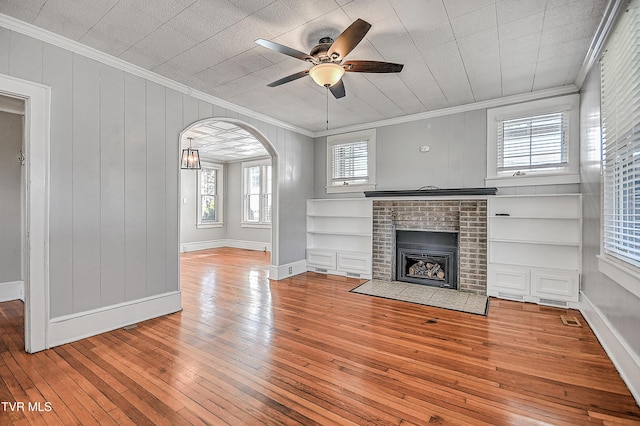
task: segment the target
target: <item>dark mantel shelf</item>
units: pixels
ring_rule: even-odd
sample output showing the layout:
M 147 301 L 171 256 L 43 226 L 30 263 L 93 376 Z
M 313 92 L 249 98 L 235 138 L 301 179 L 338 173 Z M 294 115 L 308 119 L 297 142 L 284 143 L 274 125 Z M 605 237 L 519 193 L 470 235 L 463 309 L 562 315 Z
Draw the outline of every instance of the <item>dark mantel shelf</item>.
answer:
M 364 191 L 365 197 L 411 197 L 434 196 L 461 196 L 494 195 L 498 192 L 496 187 L 486 187 L 482 188 L 454 188 L 432 189 L 410 190 L 397 190 L 375 191 Z

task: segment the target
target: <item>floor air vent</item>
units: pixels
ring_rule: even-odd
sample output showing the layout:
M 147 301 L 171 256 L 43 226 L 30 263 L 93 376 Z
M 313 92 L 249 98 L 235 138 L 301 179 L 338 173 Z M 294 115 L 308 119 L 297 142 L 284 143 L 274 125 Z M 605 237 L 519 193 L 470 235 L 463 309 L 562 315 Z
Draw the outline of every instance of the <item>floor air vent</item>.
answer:
M 321 268 L 315 268 L 315 272 L 323 273 L 327 273 L 328 271 L 327 269 Z
M 516 301 L 524 301 L 524 297 L 521 295 L 515 295 L 507 293 L 499 292 L 498 295 L 499 298 Z
M 358 273 L 347 272 L 346 275 L 346 276 L 350 277 L 354 277 L 359 278 L 360 276 L 360 274 Z
M 539 300 L 539 304 L 557 307 L 566 307 L 568 306 L 567 302 L 554 300 L 552 299 L 540 298 Z

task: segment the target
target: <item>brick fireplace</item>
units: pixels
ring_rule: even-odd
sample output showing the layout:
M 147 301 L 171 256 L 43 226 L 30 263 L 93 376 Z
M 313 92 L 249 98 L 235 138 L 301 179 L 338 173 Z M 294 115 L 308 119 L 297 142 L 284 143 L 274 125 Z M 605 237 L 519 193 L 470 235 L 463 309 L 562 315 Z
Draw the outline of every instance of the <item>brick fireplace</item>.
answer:
M 405 230 L 458 233 L 458 289 L 463 292 L 486 295 L 487 266 L 487 203 L 485 199 L 471 200 L 373 200 L 373 243 L 372 254 L 373 278 L 392 281 L 396 279 L 396 231 Z

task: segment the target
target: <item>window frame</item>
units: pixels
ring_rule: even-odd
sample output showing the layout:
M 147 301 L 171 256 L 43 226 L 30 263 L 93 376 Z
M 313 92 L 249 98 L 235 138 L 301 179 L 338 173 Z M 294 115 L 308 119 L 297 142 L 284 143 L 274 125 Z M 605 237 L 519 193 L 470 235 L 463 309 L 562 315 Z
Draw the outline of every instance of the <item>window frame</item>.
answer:
M 271 158 L 267 158 L 265 159 L 261 159 L 249 161 L 243 161 L 241 164 L 241 188 L 240 188 L 242 200 L 241 220 L 240 223 L 241 227 L 256 228 L 270 228 L 272 224 L 273 214 L 273 168 Z M 246 216 L 247 208 L 247 196 L 250 195 L 246 193 L 246 168 L 260 167 L 259 179 L 260 181 L 259 185 L 260 189 L 259 197 L 260 201 L 259 221 L 248 221 Z M 267 221 L 264 220 L 263 211 L 263 200 L 266 195 L 271 195 L 271 201 L 270 205 L 271 211 L 271 218 Z M 265 185 L 264 182 L 265 176 L 264 167 L 269 165 L 271 172 L 271 185 L 270 192 L 264 192 Z
M 376 185 L 376 128 L 360 131 L 328 136 L 326 147 L 326 184 L 325 188 L 327 193 L 337 193 L 358 192 L 374 190 Z M 333 184 L 332 180 L 333 172 L 333 146 L 338 145 L 367 141 L 367 181 L 362 183 L 354 183 L 337 186 Z
M 487 110 L 487 176 L 484 182 L 489 186 L 499 187 L 510 186 L 561 184 L 580 183 L 579 170 L 579 94 L 568 95 L 493 108 Z M 498 167 L 498 156 L 499 144 L 498 135 L 500 123 L 508 120 L 529 117 L 533 117 L 549 113 L 565 113 L 568 120 L 566 128 L 566 136 L 568 140 L 566 166 L 552 167 L 540 170 L 523 168 L 524 174 L 518 175 L 512 171 L 501 171 Z
M 609 40 L 601 61 L 601 100 L 600 117 L 601 121 L 602 189 L 600 253 L 598 257 L 598 270 L 635 295 L 640 297 L 640 250 L 632 250 L 629 255 L 618 249 L 629 235 L 633 238 L 637 238 L 633 232 L 625 233 L 624 228 L 629 220 L 625 220 L 624 215 L 635 216 L 635 195 L 640 189 L 640 183 L 636 185 L 636 175 L 632 173 L 633 178 L 628 180 L 627 170 L 635 170 L 635 154 L 640 151 L 640 137 L 632 130 L 640 127 L 640 108 L 637 103 L 640 95 L 627 89 L 640 81 L 640 72 L 627 59 L 635 57 L 640 50 L 637 43 L 640 38 L 640 31 L 637 26 L 640 21 L 640 3 L 636 2 L 621 18 Z M 624 210 L 629 197 L 633 200 L 634 207 L 631 214 Z M 611 66 L 607 65 L 607 56 L 613 56 Z M 631 96 L 617 96 L 621 92 Z M 607 135 L 613 135 L 612 140 L 607 140 Z M 633 182 L 632 188 L 628 187 L 629 182 Z M 612 106 L 607 99 L 614 100 Z
M 205 161 L 201 161 L 201 169 L 196 172 L 196 225 L 197 229 L 222 227 L 224 224 L 223 220 L 224 186 L 224 165 L 222 164 Z M 202 200 L 201 185 L 202 171 L 205 170 L 216 170 L 216 217 L 216 221 L 202 221 Z

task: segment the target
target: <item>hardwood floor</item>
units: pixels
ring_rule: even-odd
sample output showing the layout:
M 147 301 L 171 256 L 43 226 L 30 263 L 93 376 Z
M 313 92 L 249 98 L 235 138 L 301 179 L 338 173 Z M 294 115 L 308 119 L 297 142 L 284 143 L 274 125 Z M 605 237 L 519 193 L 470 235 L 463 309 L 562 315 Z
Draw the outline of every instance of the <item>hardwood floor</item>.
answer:
M 24 353 L 22 302 L 0 303 L 0 402 L 0 424 L 226 424 L 235 425 L 288 424 L 321 425 L 354 424 L 394 425 L 451 424 L 493 425 L 574 424 L 640 424 L 640 410 L 579 312 L 492 299 L 488 318 L 350 293 L 360 280 L 306 273 L 283 281 L 268 281 L 268 253 L 231 249 L 216 249 L 185 254 L 180 261 L 184 311 L 142 323 L 132 330 L 121 329 L 31 355 Z M 560 320 L 562 313 L 577 317 L 584 327 L 567 327 Z M 25 409 L 12 411 L 7 402 L 25 402 Z M 40 403 L 41 411 L 28 410 L 28 403 Z

